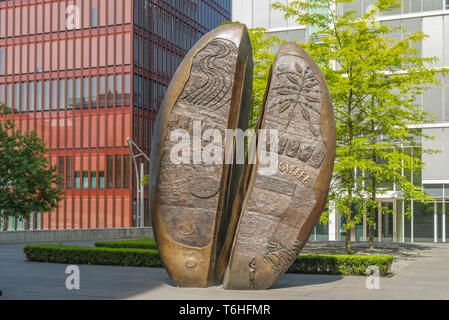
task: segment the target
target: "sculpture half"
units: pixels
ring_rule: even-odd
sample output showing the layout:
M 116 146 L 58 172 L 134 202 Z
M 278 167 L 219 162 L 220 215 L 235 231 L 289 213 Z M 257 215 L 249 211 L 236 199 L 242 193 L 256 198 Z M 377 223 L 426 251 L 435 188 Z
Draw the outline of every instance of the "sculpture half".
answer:
M 205 287 L 218 284 L 225 271 L 216 272 L 218 257 L 223 255 L 224 242 L 226 238 L 233 239 L 233 229 L 228 227 L 232 217 L 231 207 L 234 202 L 244 166 L 228 164 L 207 164 L 189 151 L 188 160 L 183 163 L 174 163 L 172 155 L 178 155 L 176 149 L 179 141 L 171 139 L 171 133 L 177 129 L 183 129 L 191 137 L 200 134 L 199 139 L 194 137 L 191 145 L 198 156 L 198 151 L 207 152 L 207 146 L 216 142 L 224 156 L 229 148 L 235 149 L 235 141 L 217 141 L 201 134 L 208 129 L 215 129 L 225 138 L 225 129 L 247 129 L 250 111 L 252 88 L 252 52 L 248 31 L 243 24 L 230 24 L 218 28 L 205 35 L 188 54 L 178 69 L 169 86 L 159 112 L 153 137 L 150 170 L 150 203 L 154 232 L 160 254 L 171 278 L 178 286 L 191 287 Z
M 325 80 L 318 66 L 302 48 L 293 42 L 282 44 L 272 69 L 259 125 L 259 129 L 278 130 L 279 140 L 274 144 L 269 146 L 271 152 L 278 152 L 277 170 L 274 175 L 261 175 L 259 157 L 251 170 L 244 188 L 245 196 L 241 204 L 235 203 L 242 209 L 224 281 L 224 288 L 229 289 L 268 289 L 284 274 L 294 261 L 307 241 L 325 206 L 335 158 L 336 132 L 333 110 L 329 91 Z M 261 147 L 261 138 L 257 142 L 257 148 Z

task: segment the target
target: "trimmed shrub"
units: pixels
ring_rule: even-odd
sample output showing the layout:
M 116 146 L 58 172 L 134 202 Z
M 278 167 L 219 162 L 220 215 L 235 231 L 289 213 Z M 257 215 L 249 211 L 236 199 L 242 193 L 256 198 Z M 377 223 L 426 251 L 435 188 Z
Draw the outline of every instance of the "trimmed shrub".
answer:
M 155 239 L 143 239 L 138 240 L 97 243 L 97 247 L 64 246 L 60 245 L 29 245 L 24 248 L 24 253 L 29 261 L 71 264 L 83 264 L 146 267 L 164 267 L 162 260 L 157 250 L 145 248 L 144 246 L 151 246 Z M 386 255 L 303 255 L 298 257 L 287 272 L 292 273 L 321 274 L 344 275 L 366 275 L 366 270 L 368 266 L 377 266 L 382 276 L 388 275 L 394 257 Z M 128 247 L 136 243 L 142 247 L 138 248 Z M 106 247 L 106 245 L 110 245 L 115 247 Z
M 321 255 L 300 255 L 287 272 L 292 273 L 328 274 L 355 275 L 366 275 L 366 267 L 373 265 L 379 267 L 380 275 L 388 275 L 394 257 L 385 255 Z M 154 238 L 147 238 L 145 239 L 129 240 L 105 242 L 99 242 L 94 245 L 98 247 L 121 248 L 130 248 L 157 249 L 156 243 Z
M 163 263 L 159 255 L 158 251 L 151 249 L 110 248 L 103 248 L 72 246 L 47 245 L 29 245 L 23 248 L 28 261 L 57 263 L 70 264 L 83 264 L 106 265 L 122 266 L 145 267 L 163 267 Z
M 157 250 L 156 242 L 154 238 L 146 238 L 144 239 L 125 240 L 117 241 L 97 242 L 95 243 L 95 247 L 117 248 L 133 248 L 148 249 L 152 249 Z
M 366 268 L 373 265 L 379 268 L 380 275 L 388 275 L 394 258 L 388 255 L 303 255 L 298 257 L 288 271 L 290 273 L 322 274 L 361 275 L 366 275 Z

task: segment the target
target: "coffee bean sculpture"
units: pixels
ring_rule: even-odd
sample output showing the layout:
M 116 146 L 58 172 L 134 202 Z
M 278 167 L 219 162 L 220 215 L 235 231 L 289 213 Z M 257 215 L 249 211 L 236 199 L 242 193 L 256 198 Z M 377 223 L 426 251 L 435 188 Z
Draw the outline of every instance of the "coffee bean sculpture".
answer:
M 330 94 L 325 80 L 318 66 L 304 50 L 292 41 L 283 44 L 272 67 L 262 110 L 255 134 L 243 161 L 238 161 L 239 144 L 243 142 L 235 132 L 247 130 L 252 106 L 252 50 L 247 28 L 241 24 L 228 24 L 207 33 L 190 51 L 178 69 L 169 86 L 159 112 L 154 130 L 151 155 L 149 196 L 154 232 L 160 255 L 172 280 L 180 287 L 207 287 L 223 283 L 225 289 L 268 289 L 290 267 L 307 241 L 325 206 L 335 157 L 335 123 Z M 275 171 L 270 174 L 263 173 L 259 152 L 263 149 L 269 154 L 276 155 Z M 264 134 L 267 130 L 278 132 L 274 140 Z M 217 161 L 203 161 L 212 153 Z

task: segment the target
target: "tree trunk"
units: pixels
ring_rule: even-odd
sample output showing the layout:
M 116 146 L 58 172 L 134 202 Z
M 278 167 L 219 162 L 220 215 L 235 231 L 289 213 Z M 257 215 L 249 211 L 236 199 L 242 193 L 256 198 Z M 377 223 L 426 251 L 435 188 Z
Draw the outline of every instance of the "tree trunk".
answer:
M 372 173 L 371 182 L 372 182 L 371 191 L 371 198 L 372 204 L 370 209 L 369 234 L 369 249 L 374 249 L 374 225 L 376 209 L 374 203 L 376 203 L 376 195 L 377 181 L 376 177 L 374 173 Z M 377 164 L 377 153 L 375 149 L 373 147 L 372 152 L 372 161 Z M 371 127 L 372 132 L 374 132 L 375 128 L 374 122 L 372 122 Z M 372 141 L 373 145 L 375 144 L 375 141 Z M 374 104 L 374 101 L 371 102 Z
M 372 204 L 370 209 L 369 234 L 369 249 L 374 249 L 374 223 L 375 219 L 376 209 L 375 205 L 373 204 Z M 373 182 L 373 189 L 371 197 L 371 199 L 374 203 L 376 200 L 376 188 L 375 190 L 376 183 L 376 179 L 374 178 L 372 182 Z
M 372 251 L 374 248 L 374 221 L 376 221 L 376 207 L 373 205 L 372 204 L 370 209 L 369 233 L 369 247 Z M 373 195 L 371 195 L 371 200 L 375 202 L 376 200 L 376 189 L 372 189 L 374 190 Z M 373 183 L 375 183 L 375 179 L 373 179 Z
M 345 236 L 346 243 L 345 247 L 346 251 L 347 254 L 351 254 L 351 228 L 346 228 L 346 238 Z
M 349 187 L 348 190 L 348 205 L 349 211 L 346 215 L 346 222 L 345 226 L 346 234 L 345 240 L 346 244 L 345 246 L 347 254 L 351 254 L 351 230 L 352 210 L 352 201 L 353 203 L 352 194 L 352 184 L 350 189 Z
M 374 225 L 371 225 L 370 223 L 369 234 L 369 249 L 374 249 Z

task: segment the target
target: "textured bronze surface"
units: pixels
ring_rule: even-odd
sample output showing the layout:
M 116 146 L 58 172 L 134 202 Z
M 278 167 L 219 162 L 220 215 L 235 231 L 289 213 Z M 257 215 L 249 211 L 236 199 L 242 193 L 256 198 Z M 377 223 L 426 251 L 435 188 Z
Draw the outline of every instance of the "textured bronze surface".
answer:
M 279 141 L 277 147 L 279 158 L 276 175 L 268 176 L 261 175 L 258 169 L 258 162 L 249 170 L 247 187 L 243 187 L 245 195 L 241 203 L 236 205 L 241 207 L 241 213 L 224 281 L 224 288 L 229 289 L 268 289 L 290 267 L 306 243 L 324 208 L 328 193 L 335 158 L 336 138 L 335 121 L 329 91 L 325 80 L 318 66 L 304 50 L 295 43 L 290 42 L 282 45 L 273 67 L 259 127 L 263 129 L 277 129 L 279 133 Z
M 225 244 L 226 239 L 233 239 L 233 228 L 228 228 L 232 216 L 232 205 L 235 201 L 238 186 L 244 166 L 240 165 L 173 164 L 169 153 L 177 142 L 170 142 L 170 134 L 172 130 L 180 128 L 187 130 L 192 137 L 194 121 L 201 121 L 201 129 L 215 128 L 220 131 L 224 140 L 224 129 L 247 129 L 251 103 L 252 81 L 252 50 L 246 26 L 239 24 L 233 24 L 220 27 L 210 32 L 202 38 L 188 54 L 174 76 L 167 91 L 158 116 L 153 137 L 150 170 L 150 192 L 151 212 L 155 236 L 160 254 L 170 276 L 177 285 L 191 287 L 204 287 L 217 284 L 222 276 L 224 271 L 217 272 L 218 257 L 223 256 L 226 262 L 228 252 L 222 253 L 223 249 L 230 246 Z M 236 148 L 233 144 L 227 144 L 225 140 L 222 147 L 224 157 L 225 147 Z M 202 140 L 201 149 L 211 142 Z

